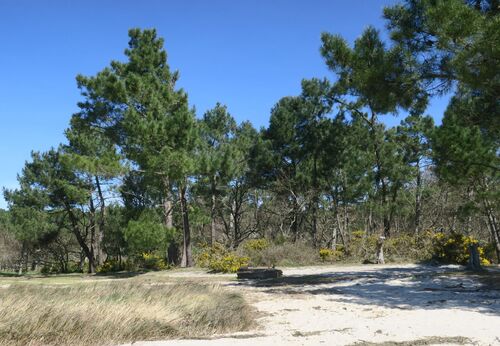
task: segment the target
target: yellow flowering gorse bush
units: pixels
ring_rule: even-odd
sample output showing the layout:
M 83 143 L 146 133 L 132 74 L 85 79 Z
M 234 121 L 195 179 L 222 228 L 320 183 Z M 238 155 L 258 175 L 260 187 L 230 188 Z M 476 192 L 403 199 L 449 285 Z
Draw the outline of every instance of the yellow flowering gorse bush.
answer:
M 451 232 L 447 234 L 441 232 L 434 234 L 433 240 L 434 258 L 441 262 L 448 263 L 467 264 L 470 256 L 469 251 L 469 246 L 473 244 L 478 244 L 478 240 L 477 240 L 471 236 L 467 236 L 456 232 Z M 484 247 L 478 246 L 478 250 L 480 259 L 482 265 L 489 265 L 490 261 L 485 256 Z
M 196 258 L 196 264 L 201 267 L 209 269 L 214 272 L 233 273 L 242 267 L 248 266 L 249 258 L 239 256 L 234 252 L 230 251 L 220 244 L 216 243 L 211 246 L 206 244 L 202 244 L 200 252 Z
M 323 262 L 328 261 L 332 261 L 339 260 L 343 255 L 342 247 L 335 250 L 327 248 L 323 248 L 319 250 L 319 256 Z
M 250 251 L 260 251 L 265 249 L 269 247 L 269 245 L 270 245 L 268 240 L 264 238 L 259 238 L 261 239 L 251 239 L 246 241 L 243 246 L 245 250 Z
M 163 270 L 168 269 L 168 265 L 164 259 L 164 258 L 156 254 L 152 253 L 143 253 L 140 260 L 143 268 L 145 269 L 154 270 Z

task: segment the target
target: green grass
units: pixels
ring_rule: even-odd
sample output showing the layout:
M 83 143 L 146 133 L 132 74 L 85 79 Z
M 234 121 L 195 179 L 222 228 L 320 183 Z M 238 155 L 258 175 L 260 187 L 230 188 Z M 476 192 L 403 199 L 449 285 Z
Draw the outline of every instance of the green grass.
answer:
M 205 283 L 175 279 L 159 274 L 152 275 L 146 274 L 129 278 L 118 279 L 107 276 L 90 276 L 72 274 L 61 276 L 52 276 L 4 277 L 0 278 L 0 345 L 110 345 L 142 340 L 194 337 L 207 337 L 215 334 L 247 330 L 253 326 L 254 312 L 239 294 L 230 291 L 215 283 Z

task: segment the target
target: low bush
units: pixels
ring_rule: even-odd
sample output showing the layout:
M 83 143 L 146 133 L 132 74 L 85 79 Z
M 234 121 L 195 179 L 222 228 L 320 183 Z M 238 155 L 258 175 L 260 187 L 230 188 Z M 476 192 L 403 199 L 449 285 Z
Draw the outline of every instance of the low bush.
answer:
M 440 262 L 445 263 L 467 264 L 470 256 L 469 251 L 469 246 L 473 244 L 478 244 L 478 240 L 477 240 L 471 236 L 466 236 L 460 233 L 451 231 L 450 233 L 437 233 L 434 235 L 433 242 L 434 258 Z M 481 264 L 486 265 L 490 264 L 490 261 L 485 256 L 485 249 L 479 245 L 478 248 Z
M 199 252 L 196 258 L 196 265 L 203 268 L 207 268 L 214 272 L 233 273 L 242 267 L 248 266 L 249 259 L 248 257 L 240 256 L 234 252 L 228 250 L 221 244 L 217 243 L 213 245 L 202 244 Z
M 322 262 L 326 262 L 331 261 L 329 262 L 341 260 L 340 259 L 344 256 L 343 255 L 342 247 L 337 247 L 337 249 L 335 249 L 323 248 L 319 250 L 319 256 Z
M 388 238 L 384 243 L 384 253 L 388 261 L 399 262 L 409 262 L 426 261 L 432 257 L 432 239 L 433 233 L 430 231 L 426 231 L 417 236 L 408 234 L 400 234 L 400 235 Z
M 60 273 L 61 271 L 60 266 L 55 266 L 51 264 L 46 264 L 41 267 L 40 272 L 43 274 L 49 274 Z
M 245 241 L 239 248 L 237 252 L 241 255 L 249 258 L 249 264 L 252 266 L 265 266 L 270 267 L 274 265 L 277 266 L 301 266 L 318 264 L 320 261 L 317 251 L 311 246 L 303 242 L 276 244 L 269 244 L 265 247 L 261 248 L 249 247 Z
M 418 236 L 407 234 L 401 234 L 387 238 L 384 242 L 384 257 L 387 262 L 411 262 L 422 261 L 430 259 L 433 253 L 432 246 L 432 239 L 433 233 L 429 231 L 425 231 Z M 362 230 L 352 232 L 351 238 L 346 251 L 347 259 L 351 261 L 360 262 L 366 260 L 375 261 L 377 245 L 379 238 L 379 234 L 368 234 Z
M 108 273 L 122 271 L 129 271 L 148 270 L 157 271 L 169 269 L 169 267 L 167 263 L 163 257 L 155 253 L 143 253 L 133 258 L 129 258 L 121 262 L 116 259 L 108 259 L 101 265 L 96 268 L 96 273 Z
M 121 266 L 119 261 L 112 259 L 108 259 L 101 265 L 96 268 L 96 272 L 99 273 L 105 273 L 116 272 L 124 269 Z
M 351 237 L 346 250 L 346 254 L 348 257 L 348 259 L 358 262 L 374 257 L 376 249 L 378 236 L 374 235 L 368 235 L 364 230 L 358 230 L 351 233 Z
M 148 270 L 156 270 L 156 271 L 168 269 L 168 265 L 163 256 L 157 255 L 159 254 L 149 253 L 143 253 L 141 257 L 139 257 L 138 262 L 141 268 Z
M 488 259 L 492 263 L 497 263 L 498 265 L 498 261 L 496 251 L 496 247 L 494 243 L 493 242 L 489 242 L 483 247 L 484 249 L 484 257 Z
M 270 244 L 268 240 L 264 238 L 261 238 L 257 239 L 250 239 L 246 241 L 242 244 L 246 251 L 261 251 L 269 247 Z

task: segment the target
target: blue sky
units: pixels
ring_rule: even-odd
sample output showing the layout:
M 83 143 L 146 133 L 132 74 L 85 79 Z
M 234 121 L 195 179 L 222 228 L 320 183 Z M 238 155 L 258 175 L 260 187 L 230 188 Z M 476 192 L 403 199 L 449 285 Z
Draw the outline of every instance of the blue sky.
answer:
M 109 64 L 110 60 L 121 60 L 128 41 L 127 32 L 131 27 L 156 28 L 160 36 L 164 37 L 170 66 L 180 71 L 179 85 L 188 92 L 190 101 L 200 115 L 219 101 L 227 105 L 230 112 L 238 121 L 249 120 L 257 127 L 267 126 L 270 109 L 281 97 L 300 93 L 300 82 L 302 78 L 331 77 L 319 53 L 321 31 L 339 33 L 352 43 L 369 24 L 384 30 L 384 23 L 381 17 L 382 7 L 397 2 L 393 0 L 322 1 L 264 0 L 243 1 L 227 0 L 168 1 L 160 0 L 135 1 L 125 0 L 75 1 L 37 0 L 1 0 L 0 5 L 0 27 L 2 46 L 0 57 L 0 185 L 11 188 L 17 187 L 16 178 L 32 150 L 46 150 L 64 141 L 63 131 L 67 126 L 71 114 L 77 111 L 76 103 L 81 99 L 75 81 L 76 74 L 92 75 Z M 448 100 L 441 98 L 433 101 L 427 112 L 439 122 Z M 397 124 L 401 120 L 387 115 L 383 120 L 390 125 Z M 0 208 L 5 208 L 5 202 L 0 195 Z

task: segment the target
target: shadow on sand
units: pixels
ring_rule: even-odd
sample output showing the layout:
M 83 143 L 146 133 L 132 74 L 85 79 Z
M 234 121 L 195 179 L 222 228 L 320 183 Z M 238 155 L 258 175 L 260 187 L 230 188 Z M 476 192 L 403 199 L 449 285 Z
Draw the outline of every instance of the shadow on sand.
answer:
M 460 267 L 453 267 L 447 266 L 441 267 L 421 265 L 416 267 L 384 268 L 369 267 L 365 270 L 355 271 L 332 270 L 324 273 L 312 275 L 298 275 L 284 276 L 280 278 L 255 281 L 241 281 L 237 285 L 246 285 L 258 288 L 262 291 L 271 294 L 279 294 L 292 295 L 296 294 L 325 295 L 331 295 L 333 300 L 366 305 L 376 305 L 399 309 L 438 309 L 459 308 L 489 314 L 500 315 L 500 270 L 496 269 L 489 270 L 479 273 L 469 272 Z
M 78 273 L 69 273 L 63 274 L 59 273 L 55 274 L 38 274 L 40 273 L 32 274 L 21 274 L 9 272 L 0 272 L 0 278 L 7 278 L 34 279 L 58 278 L 60 279 L 69 278 L 92 279 L 125 279 L 138 276 L 147 273 L 143 271 L 131 272 L 123 272 L 119 272 L 99 273 L 94 274 Z

